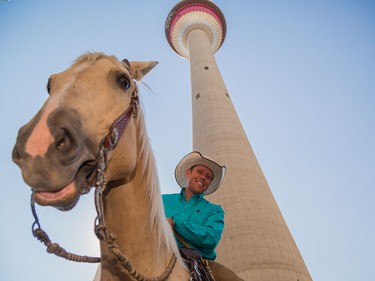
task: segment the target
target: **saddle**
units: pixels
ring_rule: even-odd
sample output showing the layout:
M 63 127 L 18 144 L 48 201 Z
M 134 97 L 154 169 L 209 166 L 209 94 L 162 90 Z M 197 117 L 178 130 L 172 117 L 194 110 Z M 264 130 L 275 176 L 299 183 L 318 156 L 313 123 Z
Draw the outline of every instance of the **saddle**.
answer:
M 195 249 L 191 248 L 183 247 L 179 247 L 179 250 L 182 257 L 184 259 L 187 266 L 190 272 L 190 281 L 215 281 L 214 277 L 213 276 L 207 260 L 203 259 L 202 257 Z
M 181 256 L 184 260 L 190 272 L 190 277 L 189 281 L 216 281 L 212 273 L 211 269 L 207 260 L 203 258 L 199 252 L 191 247 L 181 236 L 174 228 L 175 235 L 185 247 L 179 247 L 179 251 Z

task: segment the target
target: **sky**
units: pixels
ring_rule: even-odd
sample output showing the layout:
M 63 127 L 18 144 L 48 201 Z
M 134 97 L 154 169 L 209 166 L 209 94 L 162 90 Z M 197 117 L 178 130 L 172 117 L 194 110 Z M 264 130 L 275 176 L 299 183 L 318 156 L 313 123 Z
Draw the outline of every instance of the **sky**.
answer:
M 244 0 L 229 1 L 217 0 L 217 4 L 225 15 L 227 26 L 227 35 L 224 43 L 215 56 L 233 103 L 271 189 L 308 268 L 313 280 L 326 281 L 374 280 L 375 228 L 375 26 L 375 2 L 367 0 L 318 0 L 314 1 Z M 11 153 L 19 128 L 33 117 L 47 97 L 46 84 L 50 75 L 65 70 L 80 55 L 90 51 L 99 51 L 131 60 L 157 60 L 160 64 L 143 79 L 151 90 L 141 86 L 140 96 L 156 161 L 163 193 L 178 192 L 173 173 L 180 158 L 192 149 L 190 81 L 189 63 L 174 53 L 167 43 L 164 32 L 165 19 L 177 0 L 154 1 L 87 0 L 73 1 L 11 0 L 0 2 L 0 92 L 2 100 L 0 106 L 0 176 L 2 201 L 0 205 L 0 280 L 12 281 L 27 280 L 93 280 L 97 265 L 75 263 L 47 254 L 44 246 L 31 235 L 33 219 L 30 209 L 30 188 L 24 183 L 19 169 L 11 160 Z M 52 241 L 75 253 L 99 256 L 98 242 L 93 232 L 95 213 L 92 192 L 82 198 L 76 208 L 69 212 L 62 212 L 50 207 L 37 207 L 41 225 L 48 233 Z

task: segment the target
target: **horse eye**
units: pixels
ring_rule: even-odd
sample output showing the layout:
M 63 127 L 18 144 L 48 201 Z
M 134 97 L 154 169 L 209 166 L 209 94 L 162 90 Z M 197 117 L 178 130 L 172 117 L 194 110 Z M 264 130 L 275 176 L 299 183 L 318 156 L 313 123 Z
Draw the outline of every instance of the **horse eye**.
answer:
M 128 90 L 129 89 L 131 84 L 129 78 L 126 78 L 128 77 L 121 75 L 123 76 L 120 76 L 117 80 L 118 83 L 120 87 L 121 87 L 126 90 Z

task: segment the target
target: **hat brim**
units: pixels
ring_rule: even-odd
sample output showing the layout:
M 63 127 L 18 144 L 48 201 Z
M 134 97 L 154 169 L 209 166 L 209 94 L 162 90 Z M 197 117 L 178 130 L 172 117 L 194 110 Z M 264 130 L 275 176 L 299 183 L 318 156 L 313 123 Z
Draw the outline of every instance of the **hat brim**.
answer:
M 202 165 L 208 167 L 213 173 L 213 178 L 208 188 L 204 191 L 204 195 L 210 194 L 216 191 L 220 185 L 224 177 L 226 168 L 225 166 L 221 166 L 215 162 L 205 157 L 200 153 L 196 151 L 193 151 L 182 158 L 176 167 L 175 172 L 175 177 L 177 182 L 181 188 L 185 188 L 187 183 L 186 178 L 185 172 L 192 167 L 196 165 Z

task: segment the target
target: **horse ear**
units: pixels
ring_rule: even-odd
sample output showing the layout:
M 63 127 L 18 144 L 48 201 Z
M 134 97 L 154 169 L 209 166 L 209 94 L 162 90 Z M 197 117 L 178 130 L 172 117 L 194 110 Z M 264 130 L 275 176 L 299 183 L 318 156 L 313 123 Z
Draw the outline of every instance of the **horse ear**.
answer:
M 147 61 L 143 62 L 139 61 L 131 61 L 130 64 L 132 75 L 135 80 L 139 81 L 150 71 L 159 63 L 156 61 Z

